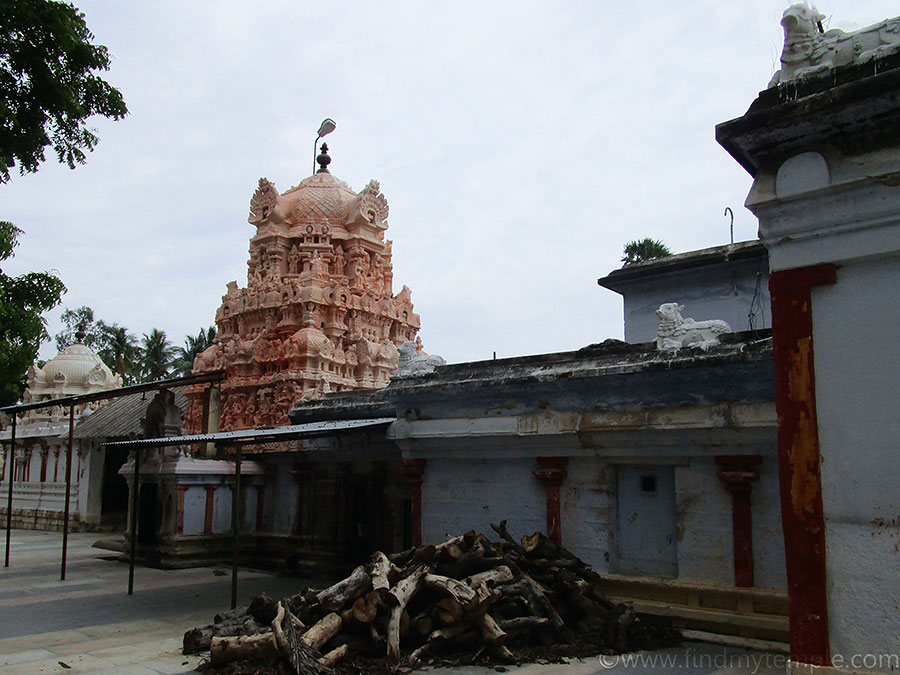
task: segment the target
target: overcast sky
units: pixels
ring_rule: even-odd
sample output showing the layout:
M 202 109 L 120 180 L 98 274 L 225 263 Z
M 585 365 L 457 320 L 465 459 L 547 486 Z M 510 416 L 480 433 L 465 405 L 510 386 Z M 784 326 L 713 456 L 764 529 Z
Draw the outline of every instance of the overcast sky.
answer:
M 232 2 L 80 0 L 88 25 L 113 58 L 106 79 L 121 90 L 131 113 L 122 122 L 95 121 L 102 142 L 74 172 L 54 163 L 52 150 L 38 172 L 0 186 L 0 216 L 26 230 L 7 273 L 56 269 L 68 288 L 61 307 L 92 306 L 99 318 L 126 326 L 138 336 L 158 326 L 177 344 L 212 322 L 228 280 L 245 287 L 249 239 L 256 229 L 247 222 L 248 203 L 261 175 L 284 191 L 311 173 L 315 133 L 322 118 L 333 117 L 338 129 L 327 138 L 334 173 L 357 191 L 375 177 L 389 201 L 395 293 L 407 284 L 421 319 L 425 349 L 454 362 L 570 350 L 623 334 L 621 297 L 596 285 L 596 279 L 619 267 L 624 242 L 647 236 L 664 240 L 676 253 L 729 243 L 727 206 L 734 208 L 736 241 L 756 238 L 757 220 L 742 206 L 751 179 L 714 140 L 714 124 L 741 116 L 777 68 L 782 44 L 781 14 L 788 3 L 772 0 L 697 2 L 422 2 Z M 828 27 L 854 30 L 897 14 L 896 0 L 823 0 Z M 58 309 L 48 315 L 51 335 L 60 329 Z M 49 359 L 57 350 L 46 343 L 40 354 Z

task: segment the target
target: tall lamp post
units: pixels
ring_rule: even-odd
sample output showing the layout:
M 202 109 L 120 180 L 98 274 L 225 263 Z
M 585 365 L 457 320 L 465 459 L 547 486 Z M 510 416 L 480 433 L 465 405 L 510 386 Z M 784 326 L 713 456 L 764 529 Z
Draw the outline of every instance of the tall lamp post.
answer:
M 314 143 L 314 149 L 313 176 L 316 172 L 316 160 L 318 143 L 321 138 L 335 130 L 336 124 L 331 118 L 327 118 L 322 121 L 319 128 L 317 137 Z

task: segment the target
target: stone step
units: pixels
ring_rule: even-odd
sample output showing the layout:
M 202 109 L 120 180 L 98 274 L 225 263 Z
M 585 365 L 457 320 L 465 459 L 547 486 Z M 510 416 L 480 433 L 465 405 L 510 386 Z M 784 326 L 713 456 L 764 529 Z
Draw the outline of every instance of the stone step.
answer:
M 789 624 L 786 592 L 779 589 L 741 588 L 723 585 L 685 581 L 616 575 L 601 575 L 604 580 L 604 590 L 612 600 L 619 602 L 631 602 L 637 611 L 660 616 L 670 617 L 678 628 L 739 637 L 785 643 L 789 643 Z

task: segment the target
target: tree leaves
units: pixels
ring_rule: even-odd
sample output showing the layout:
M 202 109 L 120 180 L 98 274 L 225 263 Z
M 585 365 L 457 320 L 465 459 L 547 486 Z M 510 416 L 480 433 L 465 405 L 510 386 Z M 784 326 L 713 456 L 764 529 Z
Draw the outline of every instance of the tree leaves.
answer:
M 671 250 L 662 241 L 649 238 L 643 238 L 645 239 L 632 241 L 626 244 L 624 248 L 624 257 L 621 259 L 624 265 L 628 265 L 668 256 L 673 254 Z
M 106 46 L 90 44 L 94 36 L 85 24 L 84 17 L 73 5 L 47 0 L 0 0 L 0 184 L 10 181 L 10 169 L 18 165 L 21 174 L 34 172 L 45 158 L 45 147 L 51 146 L 60 162 L 72 167 L 85 162 L 86 152 L 93 150 L 99 139 L 86 125 L 87 119 L 96 114 L 117 120 L 123 118 L 128 112 L 121 93 L 92 72 L 109 70 L 110 61 Z
M 41 341 L 49 337 L 46 330 L 46 323 L 41 314 L 57 305 L 66 289 L 62 281 L 50 272 L 31 272 L 15 277 L 9 277 L 0 270 L 0 406 L 15 404 L 24 390 L 26 371 L 36 358 Z M 0 221 L 0 262 L 10 258 L 22 231 L 9 222 Z

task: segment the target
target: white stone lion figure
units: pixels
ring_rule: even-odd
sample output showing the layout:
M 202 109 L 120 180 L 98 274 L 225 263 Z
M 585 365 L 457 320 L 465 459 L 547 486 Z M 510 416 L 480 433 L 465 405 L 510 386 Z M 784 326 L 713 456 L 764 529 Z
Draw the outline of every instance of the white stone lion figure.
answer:
M 771 86 L 797 79 L 816 75 L 838 66 L 856 62 L 862 62 L 885 55 L 900 47 L 900 17 L 889 19 L 861 30 L 848 33 L 836 28 L 823 33 L 820 29 L 822 20 L 827 17 L 805 3 L 797 3 L 785 10 L 781 23 L 784 29 L 785 40 L 781 58 L 782 67 L 773 77 L 769 84 Z
M 417 344 L 412 341 L 408 341 L 401 344 L 398 348 L 399 355 L 398 359 L 399 365 L 397 373 L 398 377 L 425 375 L 434 371 L 436 367 L 445 365 L 445 361 L 442 357 L 435 355 L 430 355 L 417 351 Z
M 677 350 L 684 347 L 699 347 L 705 351 L 712 346 L 719 344 L 719 336 L 726 333 L 730 333 L 731 329 L 727 322 L 720 320 L 695 321 L 694 319 L 682 317 L 681 312 L 685 307 L 676 303 L 663 303 L 656 312 L 659 319 L 658 335 L 656 341 L 658 350 Z

